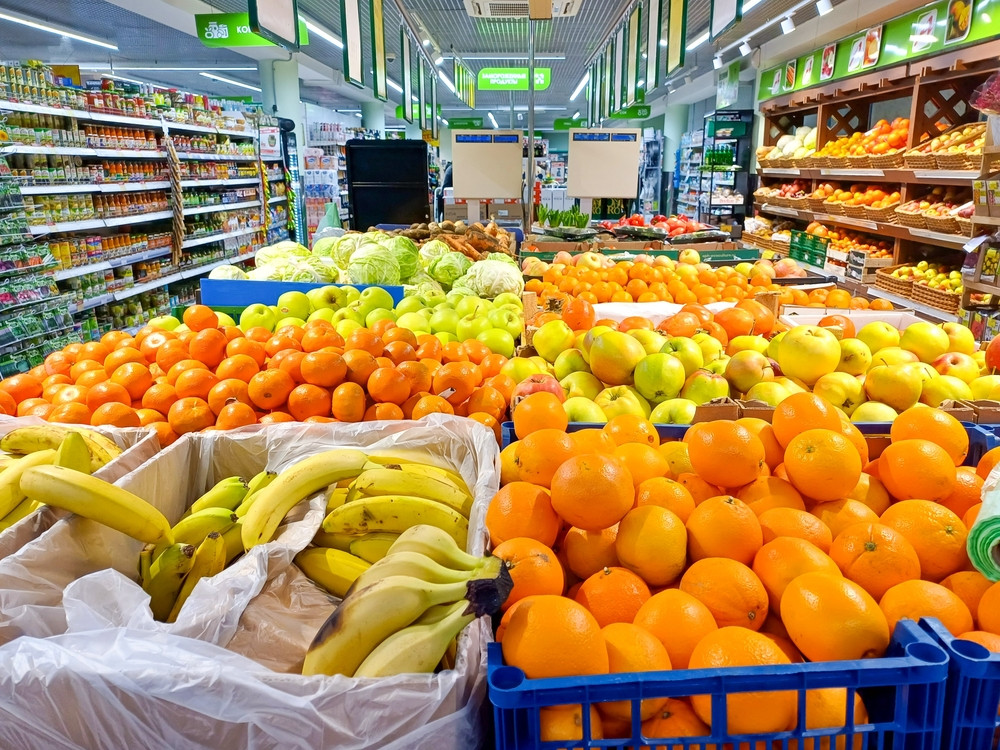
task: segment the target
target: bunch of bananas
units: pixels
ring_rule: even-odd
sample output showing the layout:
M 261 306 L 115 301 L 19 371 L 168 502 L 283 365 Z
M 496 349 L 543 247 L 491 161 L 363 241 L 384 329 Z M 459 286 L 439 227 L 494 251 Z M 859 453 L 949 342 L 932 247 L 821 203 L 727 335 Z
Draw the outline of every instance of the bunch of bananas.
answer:
M 445 659 L 459 633 L 476 618 L 498 612 L 514 585 L 504 562 L 495 556 L 477 558 L 461 551 L 452 535 L 434 525 L 413 525 L 398 535 L 385 556 L 361 571 L 338 607 L 317 633 L 305 656 L 303 675 L 325 674 L 375 678 L 407 673 L 430 673 Z M 336 550 L 311 547 L 299 554 L 295 561 L 305 573 L 324 586 L 323 579 L 330 571 L 328 559 Z
M 64 427 L 53 425 L 16 428 L 0 439 L 0 449 L 6 452 L 0 472 L 0 531 L 4 530 L 32 513 L 44 503 L 39 498 L 30 496 L 24 481 L 25 473 L 35 467 L 57 467 L 73 472 L 88 474 L 102 467 L 122 452 L 110 439 L 90 430 Z

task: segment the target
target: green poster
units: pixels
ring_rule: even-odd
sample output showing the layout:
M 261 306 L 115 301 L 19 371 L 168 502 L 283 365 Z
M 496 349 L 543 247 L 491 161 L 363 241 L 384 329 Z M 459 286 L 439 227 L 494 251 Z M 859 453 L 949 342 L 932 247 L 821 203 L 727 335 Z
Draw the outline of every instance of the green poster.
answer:
M 426 130 L 428 125 L 426 107 L 427 102 L 426 93 L 426 76 L 424 56 L 418 53 L 417 78 L 419 117 L 419 125 L 422 130 Z
M 249 15 L 245 13 L 213 13 L 211 14 L 196 14 L 195 19 L 198 38 L 204 46 L 212 48 L 269 46 L 276 46 L 271 42 L 251 31 Z M 300 46 L 308 45 L 308 31 L 300 18 L 299 23 Z
M 636 102 L 639 73 L 641 61 L 640 39 L 641 27 L 641 6 L 637 4 L 630 15 L 626 32 L 625 88 L 624 93 L 623 105 L 628 106 Z
M 473 118 L 450 118 L 448 122 L 448 127 L 453 130 L 460 129 L 484 129 L 484 120 L 480 117 L 475 117 Z
M 361 26 L 359 0 L 340 0 L 341 16 L 341 26 L 343 37 L 343 69 L 345 81 L 360 88 L 364 88 L 363 52 L 361 34 Z
M 644 119 L 650 117 L 651 111 L 651 106 L 636 104 L 624 108 L 610 115 L 610 119 Z
M 477 78 L 477 89 L 485 91 L 529 91 L 529 68 L 484 68 L 479 71 Z M 551 69 L 536 67 L 534 71 L 534 87 L 536 91 L 548 90 L 551 80 Z
M 718 71 L 717 79 L 716 109 L 726 109 L 734 105 L 738 97 L 740 66 L 740 60 L 734 60 L 726 67 Z
M 386 55 L 384 23 L 383 0 L 369 0 L 372 52 L 373 84 L 373 92 L 376 98 L 382 101 L 388 101 L 387 84 Z

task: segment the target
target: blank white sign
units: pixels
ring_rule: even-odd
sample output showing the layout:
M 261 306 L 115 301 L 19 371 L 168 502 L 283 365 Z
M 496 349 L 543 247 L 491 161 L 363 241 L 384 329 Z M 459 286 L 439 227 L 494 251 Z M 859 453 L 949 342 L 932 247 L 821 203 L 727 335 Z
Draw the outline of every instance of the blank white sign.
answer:
M 641 141 L 641 130 L 632 128 L 610 128 L 606 129 L 570 129 L 569 142 L 567 195 L 574 198 L 633 198 L 637 197 Z

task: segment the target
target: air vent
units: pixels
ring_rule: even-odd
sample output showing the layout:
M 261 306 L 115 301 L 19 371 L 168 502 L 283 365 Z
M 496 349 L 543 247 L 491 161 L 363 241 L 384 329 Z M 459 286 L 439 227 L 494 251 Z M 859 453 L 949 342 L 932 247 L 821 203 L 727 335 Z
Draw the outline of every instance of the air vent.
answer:
M 483 18 L 524 19 L 529 18 L 529 0 L 463 0 L 467 13 L 474 18 Z M 552 17 L 569 17 L 576 16 L 583 0 L 552 0 Z

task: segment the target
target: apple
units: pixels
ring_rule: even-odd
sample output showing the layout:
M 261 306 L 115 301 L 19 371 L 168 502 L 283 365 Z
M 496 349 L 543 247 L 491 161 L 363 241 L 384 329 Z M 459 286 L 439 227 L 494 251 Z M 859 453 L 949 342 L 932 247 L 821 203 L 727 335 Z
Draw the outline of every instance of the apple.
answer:
M 610 386 L 632 384 L 634 369 L 646 355 L 644 348 L 636 339 L 625 333 L 610 331 L 597 337 L 592 344 L 590 351 L 590 361 L 591 371 L 603 382 Z
M 536 355 L 528 358 L 541 370 L 539 371 L 550 375 L 554 375 L 553 371 L 552 364 L 547 362 L 544 358 Z
M 591 399 L 585 397 L 576 396 L 567 399 L 562 405 L 571 423 L 582 423 L 603 424 L 607 423 L 608 419 L 601 408 Z
M 745 393 L 758 383 L 773 380 L 774 373 L 769 360 L 761 352 L 753 350 L 741 350 L 731 356 L 723 373 L 731 388 L 736 392 Z
M 492 327 L 486 315 L 469 314 L 460 318 L 456 327 L 456 335 L 460 341 L 464 341 L 476 338 L 479 334 L 492 328 Z M 400 321 L 404 318 L 409 314 L 405 314 L 400 317 Z M 396 325 L 402 325 L 398 320 Z M 429 328 L 429 321 L 426 322 Z
M 988 375 L 978 377 L 969 384 L 974 399 L 979 400 L 1000 400 L 1000 375 Z
M 872 354 L 867 344 L 856 338 L 845 338 L 840 340 L 840 360 L 837 367 L 837 371 L 853 375 L 861 375 L 868 370 L 872 362 Z
M 649 420 L 655 424 L 692 424 L 697 410 L 697 404 L 690 400 L 682 398 L 672 398 L 657 404 L 650 414 Z
M 724 348 L 720 341 L 706 332 L 701 332 L 694 335 L 691 339 L 702 349 L 703 361 L 706 364 L 718 359 L 724 354 Z
M 175 330 L 182 322 L 175 317 L 171 316 L 159 316 L 151 319 L 148 324 L 151 326 L 162 330 L 171 331 Z
M 665 344 L 667 340 L 663 335 L 652 330 L 644 329 L 633 329 L 627 332 L 627 333 L 638 341 L 643 347 L 646 353 L 650 355 L 660 352 Z
M 756 400 L 761 401 L 775 407 L 792 393 L 783 385 L 774 381 L 762 381 L 751 387 L 745 394 L 746 400 Z
M 977 350 L 971 355 L 979 368 L 981 376 L 993 374 L 987 371 L 985 360 L 986 355 L 985 350 Z
M 342 302 L 344 295 L 339 287 L 331 285 L 327 285 L 319 288 L 309 290 L 305 293 L 313 311 L 324 309 L 337 309 L 342 306 Z
M 427 307 L 437 307 L 446 303 L 446 294 L 442 291 L 428 291 L 428 292 L 418 295 Z
M 540 367 L 532 360 L 520 357 L 516 357 L 508 360 L 501 368 L 500 373 L 512 378 L 516 383 L 520 383 L 532 375 L 541 374 L 545 373 L 545 369 Z
M 705 365 L 705 358 L 701 346 L 691 338 L 681 337 L 675 337 L 667 340 L 659 352 L 673 356 L 683 365 L 686 378 Z
M 807 385 L 812 385 L 824 374 L 835 371 L 840 361 L 841 354 L 839 341 L 829 330 L 816 326 L 797 326 L 786 333 L 780 344 L 778 361 L 782 371 L 787 376 L 798 378 Z
M 394 322 L 398 319 L 397 311 L 392 309 L 376 308 L 368 313 L 365 317 L 365 326 L 371 328 L 377 322 L 381 320 L 390 320 Z M 335 314 L 335 311 L 330 311 L 331 317 Z
M 514 305 L 519 309 L 523 310 L 523 303 L 521 298 L 516 294 L 509 292 L 504 292 L 496 296 L 493 301 L 494 308 L 509 305 Z
M 593 252 L 585 252 L 575 257 L 575 266 L 591 270 L 597 270 L 603 268 L 605 260 L 601 254 Z
M 422 315 L 416 312 L 408 312 L 399 316 L 396 321 L 396 326 L 407 329 L 415 333 L 431 333 L 429 321 Z M 471 335 L 462 337 L 461 341 L 469 338 L 473 338 L 481 331 L 477 331 Z M 489 328 L 487 320 L 486 325 L 482 330 Z
M 651 412 L 648 402 L 644 404 L 636 394 L 627 387 L 621 385 L 603 389 L 593 401 L 600 407 L 609 420 L 616 416 L 629 414 L 643 418 L 647 418 Z
M 351 306 L 356 304 L 359 311 L 362 315 L 366 315 L 372 310 L 379 308 L 384 308 L 389 309 L 395 306 L 392 296 L 386 289 L 376 286 L 369 286 L 359 293 L 357 299 L 349 303 Z M 345 293 L 350 294 L 346 290 L 350 287 L 345 287 Z
M 750 273 L 753 268 L 753 264 L 746 262 L 741 262 L 735 266 L 734 270 L 742 276 L 749 277 Z
M 259 303 L 248 305 L 240 315 L 239 323 L 239 327 L 245 331 L 253 327 L 262 327 L 267 329 L 273 331 L 278 319 L 274 311 L 271 310 L 269 306 Z M 174 326 L 174 331 L 177 327 L 178 326 Z
M 459 341 L 457 336 L 455 334 L 445 331 L 432 334 L 440 341 L 444 344 L 446 344 Z M 414 333 L 424 333 L 420 331 Z
M 923 385 L 921 371 L 912 364 L 899 364 L 874 367 L 866 374 L 864 388 L 868 399 L 882 402 L 899 411 L 909 408 L 919 401 Z
M 361 290 L 352 285 L 343 285 L 339 287 L 342 295 L 342 300 L 341 307 L 352 303 L 360 299 L 361 295 Z M 392 306 L 393 303 L 390 303 L 385 306 Z
M 572 329 L 561 319 L 548 321 L 537 329 L 532 336 L 531 343 L 540 356 L 550 363 L 554 363 L 559 354 L 574 347 L 576 336 Z M 461 322 L 458 329 L 461 336 Z M 487 317 L 486 322 L 490 324 Z
M 903 349 L 899 347 L 885 347 L 873 353 L 870 369 L 878 366 L 917 363 L 919 359 L 916 354 Z
M 765 353 L 769 358 L 775 361 L 779 360 L 780 344 L 787 332 L 788 331 L 781 331 L 771 338 L 768 344 L 768 347 Z
M 867 401 L 857 406 L 850 419 L 852 423 L 883 422 L 893 422 L 898 415 L 897 411 L 891 407 L 883 403 L 875 401 Z
M 689 264 L 691 265 L 698 264 L 701 260 L 699 253 L 692 249 L 688 248 L 680 251 L 678 255 L 678 262 L 682 264 Z
M 468 296 L 464 296 L 455 306 L 456 311 L 463 317 L 477 314 L 481 311 L 486 312 L 491 308 L 491 303 L 478 297 Z
M 634 373 L 635 389 L 647 400 L 655 404 L 677 397 L 684 385 L 686 377 L 685 366 L 671 354 L 661 353 L 655 353 L 644 358 L 636 367 Z
M 910 325 L 904 330 L 900 339 L 900 347 L 917 355 L 922 362 L 932 362 L 938 357 L 948 351 L 950 346 L 950 340 L 948 335 L 941 327 L 926 321 L 920 321 Z
M 857 338 L 867 345 L 873 355 L 883 348 L 899 346 L 900 334 L 898 330 L 890 324 L 883 321 L 873 321 L 863 326 L 857 333 Z
M 279 317 L 291 317 L 303 319 L 307 318 L 312 310 L 310 300 L 304 292 L 296 291 L 290 291 L 282 294 L 278 297 L 277 304 L 279 313 Z
M 985 350 L 985 364 L 986 374 L 994 374 L 1000 371 L 1000 337 L 995 337 L 990 341 Z
M 219 327 L 229 327 L 236 326 L 236 322 L 231 316 L 224 312 L 216 311 L 217 318 Z
M 521 336 L 524 328 L 522 315 L 520 311 L 516 312 L 507 308 L 499 308 L 495 307 L 487 315 L 487 319 L 494 328 L 498 328 L 504 330 L 515 339 Z
M 303 327 L 306 321 L 302 318 L 294 317 L 291 316 L 282 318 L 276 322 L 275 327 L 276 332 L 287 326 Z
M 432 333 L 445 332 L 455 334 L 457 330 L 457 326 L 461 316 L 455 310 L 441 306 L 435 309 L 429 321 L 430 329 Z
M 700 405 L 718 398 L 728 397 L 730 392 L 728 381 L 721 375 L 713 373 L 705 369 L 701 369 L 692 374 L 685 382 L 681 392 L 681 397 L 692 401 Z
M 339 309 L 333 312 L 332 322 L 336 323 L 342 320 L 351 320 L 363 327 L 365 323 L 365 318 L 368 312 L 362 313 L 359 308 L 354 306 L 355 302 L 350 306 Z
M 410 312 L 417 312 L 425 308 L 425 306 L 422 300 L 419 296 L 413 295 L 415 296 L 405 296 L 400 302 L 395 305 L 395 309 L 398 314 L 402 314 Z
M 976 348 L 976 340 L 971 330 L 962 324 L 955 322 L 948 322 L 941 325 L 941 329 L 948 335 L 949 341 L 949 351 L 972 355 Z
M 724 355 L 724 356 L 712 361 L 708 363 L 702 368 L 716 374 L 724 375 L 727 366 L 730 358 Z
M 920 397 L 920 402 L 932 407 L 936 407 L 946 400 L 971 400 L 973 396 L 970 386 L 962 380 L 956 377 L 948 375 L 941 375 L 924 383 Z
M 513 390 L 511 400 L 511 412 L 520 401 L 527 396 L 537 392 L 548 392 L 553 394 L 562 402 L 566 397 L 564 390 L 560 384 L 553 376 L 546 373 L 535 373 L 520 381 Z
M 595 399 L 605 386 L 594 376 L 590 372 L 578 371 L 571 373 L 559 381 L 567 398 L 581 397 L 586 398 L 591 400 Z
M 345 318 L 334 323 L 335 329 L 345 340 L 353 331 L 364 327 L 363 325 L 354 320 Z
M 616 329 L 603 325 L 596 326 L 584 334 L 582 341 L 576 344 L 576 348 L 579 348 L 589 360 L 589 356 L 590 350 L 597 338 L 605 333 L 615 331 Z
M 500 354 L 508 358 L 512 357 L 516 347 L 516 343 L 513 336 L 503 329 L 497 328 L 491 328 L 476 335 L 477 340 L 485 344 L 493 353 Z
M 307 323 L 317 320 L 322 320 L 333 324 L 333 316 L 336 311 L 332 308 L 320 308 L 311 313 L 307 319 Z
M 936 371 L 942 375 L 950 375 L 956 377 L 966 383 L 970 383 L 979 377 L 979 366 L 970 355 L 952 351 L 946 353 L 933 360 L 932 365 Z
M 776 377 L 774 381 L 786 389 L 791 394 L 808 391 L 809 390 L 800 380 L 786 376 Z
M 571 348 L 563 351 L 557 356 L 553 364 L 554 376 L 561 381 L 566 377 L 575 372 L 583 372 L 590 373 L 590 368 L 583 355 L 582 351 L 575 348 Z
M 859 405 L 867 400 L 862 382 L 857 378 L 845 372 L 834 372 L 823 375 L 813 386 L 813 392 L 841 410 L 850 417 Z
M 730 340 L 726 348 L 726 353 L 731 356 L 738 352 L 745 351 L 754 351 L 763 354 L 768 351 L 769 342 L 761 336 L 755 335 L 742 335 L 737 336 Z

